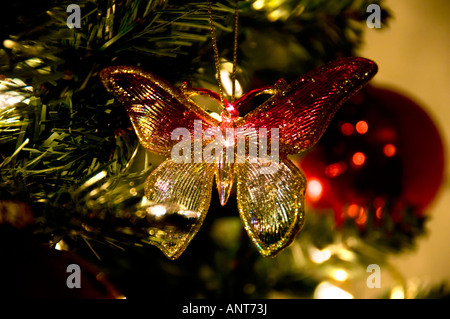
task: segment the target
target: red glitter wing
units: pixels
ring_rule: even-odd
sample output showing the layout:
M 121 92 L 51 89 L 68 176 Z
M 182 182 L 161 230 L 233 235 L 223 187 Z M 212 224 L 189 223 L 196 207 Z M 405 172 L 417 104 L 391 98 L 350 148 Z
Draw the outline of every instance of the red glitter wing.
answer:
M 171 139 L 171 135 L 174 130 L 181 127 L 189 130 L 192 137 L 194 130 L 194 120 L 202 120 L 202 132 L 212 126 L 218 126 L 219 122 L 213 118 L 205 111 L 186 97 L 182 90 L 172 85 L 163 79 L 151 73 L 146 72 L 137 67 L 127 66 L 113 66 L 102 70 L 99 76 L 107 90 L 115 95 L 118 100 L 125 105 L 127 111 L 137 135 L 142 145 L 153 153 L 169 156 L 173 146 L 180 141 Z
M 374 62 L 363 58 L 343 58 L 329 63 L 306 74 L 289 85 L 279 81 L 273 89 L 274 95 L 258 107 L 236 122 L 236 126 L 246 130 L 252 128 L 256 129 L 263 128 L 278 128 L 280 151 L 289 154 L 299 153 L 313 146 L 321 137 L 338 108 L 371 79 L 376 73 L 378 69 Z M 237 100 L 236 104 L 246 102 Z

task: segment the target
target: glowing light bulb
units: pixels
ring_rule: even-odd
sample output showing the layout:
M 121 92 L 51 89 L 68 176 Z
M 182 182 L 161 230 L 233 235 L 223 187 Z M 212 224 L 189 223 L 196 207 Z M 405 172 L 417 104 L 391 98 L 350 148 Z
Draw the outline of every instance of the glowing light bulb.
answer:
M 55 246 L 54 248 L 57 250 L 66 251 L 70 250 L 69 249 L 69 245 L 68 247 L 67 243 L 62 240 L 60 240 Z
M 349 293 L 342 289 L 328 282 L 324 281 L 317 286 L 314 293 L 314 298 L 317 299 L 353 299 L 353 296 Z
M 385 156 L 389 157 L 393 157 L 396 153 L 396 147 L 392 144 L 386 144 L 383 149 L 383 152 Z
M 333 278 L 338 281 L 345 281 L 348 277 L 348 275 L 346 271 L 341 269 L 338 269 L 333 272 Z
M 363 134 L 367 133 L 367 132 L 369 128 L 368 123 L 365 121 L 359 121 L 358 123 L 357 121 L 356 127 L 355 125 L 356 130 L 359 134 Z
M 378 207 L 376 210 L 376 216 L 379 220 L 380 219 L 383 217 L 383 212 L 382 207 Z
M 261 10 L 264 6 L 264 0 L 258 0 L 256 1 L 252 4 L 252 5 L 255 10 Z
M 328 249 L 326 249 L 320 250 L 314 247 L 311 247 L 309 250 L 310 257 L 313 262 L 318 263 L 322 263 L 328 260 L 331 256 L 331 251 Z
M 365 162 L 366 158 L 364 154 L 365 153 L 359 152 L 355 152 L 352 158 L 353 165 L 354 163 L 357 166 L 362 166 Z
M 325 174 L 326 176 L 331 178 L 336 177 L 340 175 L 345 172 L 346 168 L 346 167 L 345 163 L 339 162 L 340 163 L 335 163 L 330 165 L 326 167 L 325 172 Z
M 352 124 L 350 123 L 344 123 L 343 125 L 342 123 L 341 130 L 342 134 L 346 136 L 349 136 L 353 134 L 354 128 Z
M 363 212 L 362 210 L 362 212 L 356 220 L 355 220 L 357 224 L 362 225 L 366 223 L 367 219 L 367 215 L 364 210 Z
M 154 206 L 148 207 L 147 211 L 148 213 L 157 217 L 160 217 L 166 214 L 166 208 L 162 205 L 156 205 Z
M 405 297 L 403 288 L 399 286 L 395 286 L 391 291 L 390 299 L 404 299 Z
M 313 201 L 317 201 L 321 198 L 323 191 L 323 187 L 321 182 L 317 179 L 312 179 L 308 182 L 307 187 L 307 196 Z
M 347 210 L 347 215 L 352 218 L 354 218 L 358 216 L 360 211 L 360 207 L 359 206 L 355 204 L 350 204 Z
M 232 86 L 233 82 L 232 81 L 230 72 L 226 70 L 221 70 L 220 72 L 220 76 L 223 87 L 226 93 L 230 96 L 232 96 Z M 242 96 L 243 91 L 241 86 L 239 82 L 235 79 L 235 97 L 239 97 Z

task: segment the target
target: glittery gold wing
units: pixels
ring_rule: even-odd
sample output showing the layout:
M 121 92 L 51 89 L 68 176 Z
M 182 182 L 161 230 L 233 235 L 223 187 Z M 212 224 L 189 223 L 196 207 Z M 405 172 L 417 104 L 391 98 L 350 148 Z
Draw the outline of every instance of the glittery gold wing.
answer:
M 304 222 L 304 213 L 303 202 L 306 185 L 306 179 L 297 167 L 287 158 L 280 158 L 279 162 L 272 161 L 269 167 L 260 163 L 251 163 L 248 159 L 245 163 L 237 165 L 237 197 L 240 216 L 249 235 L 261 254 L 266 257 L 273 257 L 291 243 Z
M 194 129 L 194 120 L 202 120 L 202 132 L 212 126 L 218 126 L 219 122 L 192 101 L 178 88 L 152 73 L 146 72 L 137 67 L 129 66 L 113 66 L 105 69 L 100 72 L 99 76 L 103 84 L 120 102 L 124 104 L 137 135 L 141 143 L 145 148 L 154 153 L 169 156 L 172 148 L 179 141 L 171 139 L 171 134 L 175 129 L 180 127 L 188 129 L 193 137 Z
M 150 225 L 149 232 L 149 243 L 158 247 L 169 259 L 176 259 L 181 255 L 200 228 L 210 205 L 212 184 L 213 184 L 214 170 L 210 165 L 204 162 L 198 163 L 174 163 L 171 159 L 167 159 L 151 173 L 145 182 L 145 192 L 148 200 L 153 204 L 147 210 L 147 217 Z

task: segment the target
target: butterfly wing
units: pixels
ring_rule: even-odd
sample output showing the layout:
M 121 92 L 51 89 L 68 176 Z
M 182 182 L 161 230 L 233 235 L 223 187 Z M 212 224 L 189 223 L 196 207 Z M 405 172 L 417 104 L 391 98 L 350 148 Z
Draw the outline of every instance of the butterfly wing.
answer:
M 164 80 L 151 73 L 146 72 L 136 67 L 118 66 L 104 69 L 99 76 L 105 87 L 124 105 L 141 144 L 149 151 L 162 155 L 170 156 L 173 146 L 180 141 L 171 139 L 172 133 L 177 128 L 188 129 L 191 135 L 191 143 L 194 135 L 195 120 L 202 120 L 202 132 L 213 126 L 218 126 L 219 122 L 213 118 L 185 95 L 183 91 L 173 86 Z M 186 248 L 201 226 L 209 207 L 214 174 L 214 170 L 207 163 L 176 163 L 171 159 L 167 159 L 154 170 L 145 181 L 145 194 L 148 201 L 147 214 L 149 243 L 159 247 L 168 258 L 175 259 L 179 257 Z
M 274 256 L 290 244 L 301 227 L 304 220 L 304 213 L 303 202 L 306 185 L 306 180 L 304 176 L 296 166 L 286 158 L 280 158 L 279 162 L 274 161 L 270 162 L 270 170 L 266 165 L 259 162 L 246 160 L 245 163 L 237 165 L 237 197 L 240 216 L 249 235 L 261 254 L 266 257 Z
M 196 163 L 176 163 L 168 158 L 151 173 L 145 182 L 145 193 L 148 200 L 153 204 L 147 208 L 147 218 L 151 226 L 149 230 L 149 242 L 161 249 L 167 258 L 176 259 L 181 255 L 200 228 L 209 208 L 214 174 L 214 169 L 211 165 L 204 162 Z
M 338 108 L 371 79 L 377 73 L 377 65 L 372 61 L 362 58 L 344 58 L 329 63 L 308 73 L 288 86 L 280 83 L 273 88 L 274 95 L 254 110 L 236 122 L 236 126 L 251 132 L 249 129 L 269 128 L 278 128 L 280 149 L 284 153 L 291 154 L 298 153 L 312 147 L 321 137 Z
M 194 131 L 194 120 L 202 120 L 202 132 L 212 126 L 218 126 L 219 122 L 185 96 L 182 91 L 156 75 L 144 71 L 138 67 L 124 66 L 113 66 L 102 70 L 99 75 L 102 82 L 109 92 L 113 93 L 118 100 L 124 104 L 133 126 L 141 143 L 145 148 L 154 153 L 169 156 L 172 148 L 179 141 L 171 139 L 172 132 L 179 127 L 188 129 L 193 137 Z
M 244 164 L 237 165 L 238 193 L 238 205 L 241 218 L 249 235 L 263 256 L 274 256 L 291 242 L 303 224 L 303 205 L 306 186 L 306 179 L 297 167 L 286 158 L 285 154 L 297 153 L 314 145 L 322 135 L 338 108 L 373 77 L 377 70 L 376 64 L 369 60 L 358 58 L 347 58 L 335 61 L 308 73 L 288 86 L 278 82 L 273 89 L 266 89 L 253 92 L 255 96 L 261 93 L 273 93 L 274 95 L 257 108 L 236 122 L 236 126 L 242 134 L 247 136 L 250 144 L 254 144 L 258 134 L 257 129 L 265 128 L 269 131 L 274 128 L 278 128 L 279 146 L 271 150 L 280 151 L 280 161 L 271 161 L 270 171 L 256 159 L 248 157 Z M 251 95 L 247 95 L 242 101 L 237 101 L 237 105 L 245 105 Z

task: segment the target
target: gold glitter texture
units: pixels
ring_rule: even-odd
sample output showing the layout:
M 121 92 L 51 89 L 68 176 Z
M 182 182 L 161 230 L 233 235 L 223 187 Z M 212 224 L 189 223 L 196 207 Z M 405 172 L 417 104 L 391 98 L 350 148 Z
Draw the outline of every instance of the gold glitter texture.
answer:
M 169 156 L 173 147 L 180 140 L 171 140 L 171 133 L 178 128 L 185 128 L 190 132 L 191 159 L 204 159 L 203 149 L 216 141 L 211 139 L 203 140 L 200 148 L 195 145 L 195 122 L 200 121 L 202 135 L 210 128 L 218 128 L 225 138 L 227 128 L 244 130 L 243 136 L 251 143 L 258 143 L 255 135 L 261 128 L 270 132 L 274 128 L 279 129 L 279 161 L 264 163 L 246 148 L 245 161 L 228 163 L 219 155 L 214 162 L 197 161 L 178 164 L 169 158 L 152 172 L 146 181 L 146 196 L 150 203 L 147 212 L 149 238 L 148 242 L 159 247 L 168 258 L 175 259 L 181 255 L 202 225 L 210 204 L 212 184 L 215 179 L 219 192 L 219 197 L 222 205 L 226 204 L 235 176 L 237 180 L 237 196 L 239 213 L 246 230 L 260 252 L 265 257 L 274 256 L 290 244 L 304 222 L 304 195 L 307 181 L 302 173 L 287 159 L 285 155 L 301 152 L 313 146 L 321 137 L 338 108 L 369 81 L 377 73 L 377 65 L 372 61 L 362 58 L 344 58 L 329 63 L 308 73 L 289 85 L 282 79 L 273 86 L 252 91 L 232 103 L 222 99 L 217 93 L 204 89 L 193 88 L 185 85 L 178 88 L 155 75 L 136 67 L 120 66 L 106 68 L 100 74 L 101 82 L 125 107 L 141 144 L 151 152 Z M 191 99 L 196 95 L 204 95 L 223 103 L 222 121 L 217 121 Z M 239 117 L 239 108 L 244 109 L 259 94 L 272 94 L 270 98 L 243 117 Z M 236 145 L 237 141 L 235 136 L 225 144 Z

